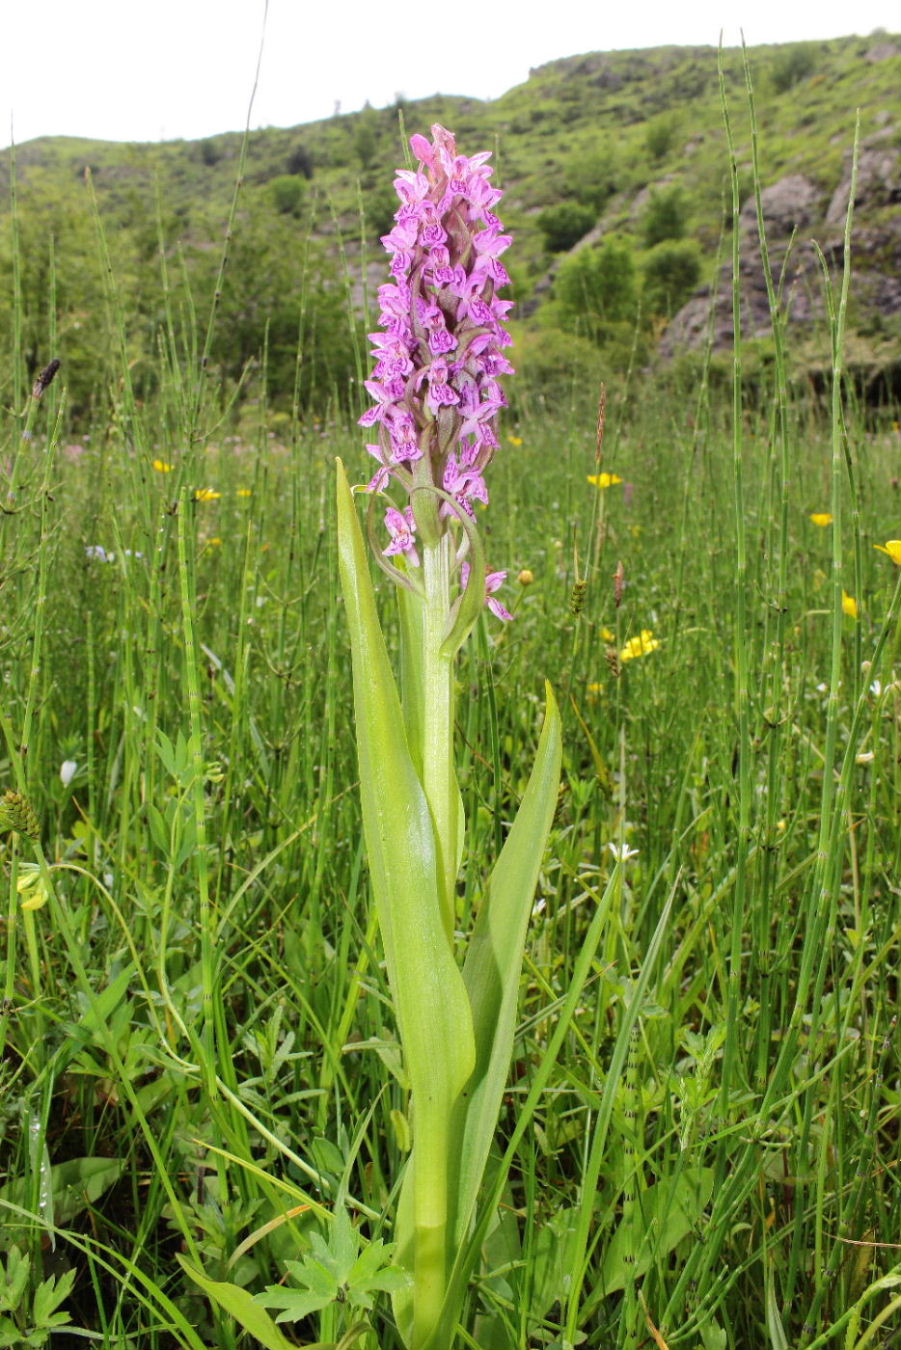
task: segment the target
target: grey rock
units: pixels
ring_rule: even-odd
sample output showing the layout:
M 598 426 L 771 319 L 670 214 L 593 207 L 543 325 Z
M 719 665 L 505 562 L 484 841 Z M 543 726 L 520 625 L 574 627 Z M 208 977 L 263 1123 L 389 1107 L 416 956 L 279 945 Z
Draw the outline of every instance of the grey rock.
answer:
M 813 223 L 821 215 L 822 193 L 810 179 L 801 174 L 792 174 L 761 192 L 761 203 L 765 227 L 768 239 L 787 239 L 793 231 L 802 229 Z M 741 226 L 744 231 L 756 232 L 756 203 L 753 195 L 745 202 L 741 212 Z
M 901 202 L 901 152 L 893 142 L 871 144 L 860 152 L 856 191 L 856 207 L 876 208 Z M 826 213 L 826 224 L 842 224 L 847 214 L 851 183 L 851 159 L 848 155 L 841 181 L 834 192 Z

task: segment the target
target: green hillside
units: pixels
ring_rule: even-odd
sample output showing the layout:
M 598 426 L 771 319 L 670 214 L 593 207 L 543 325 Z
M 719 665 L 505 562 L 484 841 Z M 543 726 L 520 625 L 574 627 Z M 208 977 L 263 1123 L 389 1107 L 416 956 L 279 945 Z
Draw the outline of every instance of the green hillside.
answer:
M 710 289 L 729 216 L 727 155 L 715 48 L 669 48 L 580 55 L 546 64 L 495 102 L 443 96 L 299 126 L 159 144 L 118 144 L 63 137 L 39 139 L 0 155 L 0 326 L 7 335 L 21 325 L 29 366 L 38 367 L 51 347 L 62 352 L 75 408 L 84 407 L 108 354 L 104 305 L 120 304 L 127 314 L 136 379 L 164 330 L 188 351 L 219 292 L 210 358 L 233 383 L 267 348 L 270 393 L 286 397 L 296 382 L 301 403 L 346 394 L 348 379 L 359 377 L 366 298 L 384 274 L 380 237 L 395 210 L 392 171 L 403 162 L 403 136 L 440 121 L 454 130 L 464 152 L 492 147 L 505 198 L 503 220 L 517 235 L 511 263 L 520 324 L 521 359 L 540 375 L 553 374 L 555 363 L 591 367 L 599 348 L 609 369 L 652 358 L 662 338 L 669 355 L 697 344 L 704 322 L 667 331 L 668 321 L 692 298 Z M 758 119 L 763 188 L 803 179 L 804 213 L 774 222 L 777 247 L 797 225 L 796 257 L 803 286 L 816 283 L 811 236 L 828 252 L 841 237 L 840 185 L 847 173 L 858 108 L 862 151 L 869 166 L 854 223 L 867 273 L 852 318 L 859 359 L 875 369 L 891 364 L 895 343 L 901 249 L 897 38 L 877 35 L 750 49 L 747 54 Z M 741 50 L 723 52 L 723 80 L 740 162 L 750 192 L 750 122 Z M 216 280 L 237 182 L 239 186 L 229 242 L 230 258 L 221 286 Z M 814 301 L 805 316 L 815 348 L 822 303 Z M 118 293 L 110 294 L 104 253 L 107 249 Z M 14 182 L 18 227 L 10 219 Z

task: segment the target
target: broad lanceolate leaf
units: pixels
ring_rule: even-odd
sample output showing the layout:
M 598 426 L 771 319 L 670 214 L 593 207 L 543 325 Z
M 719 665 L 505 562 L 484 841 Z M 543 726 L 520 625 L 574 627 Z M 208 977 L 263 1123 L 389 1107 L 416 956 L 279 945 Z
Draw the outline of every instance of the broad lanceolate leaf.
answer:
M 351 641 L 356 727 L 364 826 L 371 880 L 417 1113 L 437 1095 L 454 1099 L 464 1085 L 474 1064 L 471 1016 L 464 986 L 440 921 L 435 841 L 428 805 L 409 752 L 397 687 L 379 623 L 365 548 L 349 486 L 338 460 L 338 522 L 339 564 Z M 417 1077 L 427 1090 L 417 1096 Z
M 474 1068 L 475 1054 L 469 999 L 442 919 L 437 851 L 429 806 L 409 751 L 399 695 L 379 622 L 364 541 L 343 467 L 338 460 L 338 532 L 339 566 L 351 641 L 356 728 L 364 828 L 371 879 L 414 1102 L 413 1210 L 414 1268 L 418 1293 L 432 1280 L 432 1299 L 445 1281 L 450 1112 Z M 398 1230 L 398 1250 L 406 1257 L 412 1235 Z

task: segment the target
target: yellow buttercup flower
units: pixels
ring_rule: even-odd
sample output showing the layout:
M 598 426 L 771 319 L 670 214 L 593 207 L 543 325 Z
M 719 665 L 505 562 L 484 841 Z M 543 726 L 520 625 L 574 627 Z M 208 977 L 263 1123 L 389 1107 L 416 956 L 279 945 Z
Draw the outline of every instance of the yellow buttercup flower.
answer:
M 246 488 L 240 488 L 236 490 L 236 494 L 238 497 L 249 498 L 252 494 L 252 489 Z
M 520 447 L 523 443 L 523 438 L 512 434 L 507 436 L 507 442 L 514 447 Z
M 887 540 L 885 545 L 877 544 L 873 546 L 888 555 L 896 565 L 901 566 L 901 540 Z
M 210 488 L 202 488 L 194 490 L 194 498 L 196 501 L 205 502 L 218 499 L 222 496 L 220 492 Z
M 652 630 L 641 630 L 640 635 L 629 640 L 620 652 L 619 657 L 620 661 L 624 663 L 650 653 L 660 647 L 660 641 L 653 636 Z
M 828 527 L 833 521 L 833 515 L 827 512 L 816 512 L 810 514 L 809 519 L 816 525 L 820 527 Z
M 154 470 L 160 473 L 165 474 L 172 472 L 174 467 L 173 465 L 159 458 L 157 458 L 152 461 L 152 466 Z
M 842 593 L 842 609 L 844 614 L 856 620 L 858 616 L 858 605 L 856 599 L 843 590 Z
M 609 642 L 615 641 L 615 633 L 606 627 L 602 627 L 600 635 L 604 641 Z
M 613 485 L 622 483 L 622 479 L 619 475 L 603 472 L 597 475 L 589 475 L 587 481 L 601 489 L 605 489 Z
M 524 568 L 519 573 L 517 579 L 520 585 L 525 586 L 531 585 L 534 581 L 534 574 L 530 569 Z

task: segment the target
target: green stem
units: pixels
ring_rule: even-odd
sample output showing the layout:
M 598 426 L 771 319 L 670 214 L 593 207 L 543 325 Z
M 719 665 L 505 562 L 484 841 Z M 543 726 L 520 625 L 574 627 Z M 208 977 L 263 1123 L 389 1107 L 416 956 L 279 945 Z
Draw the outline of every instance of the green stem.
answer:
M 441 649 L 447 628 L 452 560 L 452 539 L 446 534 L 438 543 L 424 547 L 422 560 L 425 595 L 422 618 L 420 660 L 420 685 L 421 762 L 422 782 L 432 815 L 438 854 L 438 868 L 441 887 L 442 920 L 449 940 L 453 938 L 455 922 L 455 890 L 461 850 L 460 808 L 454 756 L 455 699 L 453 657 L 442 656 Z
M 439 1323 L 446 1294 L 449 1269 L 448 1252 L 448 1231 L 449 1199 L 448 1195 L 449 1115 L 438 1121 L 432 1113 L 428 1132 L 420 1131 L 416 1134 L 413 1162 L 413 1203 L 415 1240 L 413 1266 L 414 1280 L 412 1350 L 427 1346 Z
M 451 947 L 455 928 L 455 890 L 462 843 L 461 808 L 454 761 L 455 692 L 453 655 L 441 654 L 448 625 L 453 554 L 450 535 L 422 546 L 423 597 L 402 592 L 401 609 L 405 647 L 405 707 L 411 751 L 429 807 L 435 839 L 441 925 Z M 414 1285 L 412 1347 L 426 1346 L 439 1319 L 446 1294 L 448 1254 L 450 1114 L 434 1110 L 414 1091 L 414 1139 L 412 1202 L 415 1239 L 413 1258 Z

